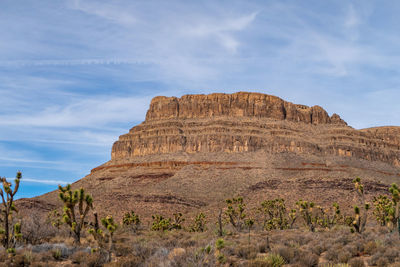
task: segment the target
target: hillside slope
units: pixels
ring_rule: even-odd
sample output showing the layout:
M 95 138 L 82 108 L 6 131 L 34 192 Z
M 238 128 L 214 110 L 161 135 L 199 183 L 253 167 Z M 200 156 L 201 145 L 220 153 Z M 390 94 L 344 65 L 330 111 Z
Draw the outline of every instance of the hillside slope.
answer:
M 224 199 L 237 195 L 243 195 L 251 207 L 266 199 L 283 197 L 293 203 L 300 198 L 325 203 L 331 203 L 338 200 L 345 207 L 353 197 L 351 180 L 357 175 L 364 179 L 367 192 L 385 192 L 389 182 L 400 182 L 400 127 L 381 127 L 359 130 L 353 129 L 336 114 L 330 115 L 320 106 L 310 107 L 291 103 L 274 96 L 256 93 L 239 92 L 234 94 L 188 95 L 181 97 L 157 97 L 152 100 L 144 122 L 134 127 L 126 134 L 120 136 L 113 146 L 110 161 L 92 170 L 90 174 L 73 184 L 74 187 L 85 187 L 94 197 L 96 210 L 120 216 L 131 208 L 147 218 L 156 213 L 169 214 L 178 211 L 189 213 L 201 210 L 207 213 L 214 213 L 224 205 Z M 55 191 L 35 198 L 22 200 L 19 204 L 23 208 L 34 208 L 47 211 L 57 206 L 57 195 Z

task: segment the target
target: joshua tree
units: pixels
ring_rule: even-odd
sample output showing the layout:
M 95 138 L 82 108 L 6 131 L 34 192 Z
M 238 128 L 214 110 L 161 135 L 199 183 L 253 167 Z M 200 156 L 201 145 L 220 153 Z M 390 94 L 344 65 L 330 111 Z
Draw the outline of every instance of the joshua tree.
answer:
M 122 220 L 122 224 L 125 226 L 129 227 L 135 232 L 137 231 L 141 223 L 139 216 L 133 211 L 125 213 Z
M 397 228 L 400 235 L 400 216 L 399 212 L 400 198 L 400 191 L 397 185 L 398 184 L 393 183 L 389 189 L 390 194 L 391 192 L 393 205 L 392 213 L 393 225 L 394 227 L 397 226 Z
M 274 199 L 272 200 L 267 200 L 262 202 L 259 211 L 264 215 L 263 224 L 263 228 L 267 230 L 278 229 L 282 230 L 288 228 L 292 228 L 293 225 L 296 219 L 296 210 L 291 210 L 288 214 L 286 207 L 284 199 Z
M 369 209 L 370 205 L 365 201 L 364 188 L 364 187 L 361 183 L 361 179 L 357 176 L 353 181 L 357 194 L 359 197 L 363 211 L 358 206 L 354 206 L 354 212 L 355 214 L 354 219 L 352 224 L 353 228 L 351 228 L 351 231 L 354 232 L 361 233 L 365 230 L 365 226 L 367 221 L 367 213 Z
M 227 209 L 224 214 L 228 217 L 228 220 L 236 230 L 241 231 L 242 227 L 243 227 L 245 218 L 246 218 L 246 214 L 244 213 L 246 205 L 246 204 L 243 203 L 243 197 L 239 196 L 239 197 L 226 200 L 227 205 Z
M 179 230 L 183 228 L 182 223 L 186 220 L 183 217 L 182 213 L 181 212 L 175 213 L 172 215 L 174 216 L 173 220 L 169 220 L 172 221 L 171 224 L 171 230 L 174 229 Z
M 111 254 L 113 247 L 113 235 L 117 228 L 117 224 L 114 222 L 113 218 L 110 214 L 106 217 L 101 219 L 101 223 L 105 229 L 104 232 L 99 226 L 98 217 L 97 213 L 94 213 L 95 220 L 95 224 L 94 228 L 89 229 L 88 233 L 92 234 L 101 249 L 103 249 L 107 251 L 107 261 L 108 263 L 111 259 Z
M 153 222 L 152 225 L 151 230 L 156 231 L 166 231 L 170 230 L 171 226 L 171 219 L 169 218 L 165 218 L 161 215 L 152 215 Z
M 340 208 L 338 204 L 334 202 L 331 209 L 323 209 L 322 207 L 318 206 L 320 210 L 320 216 L 318 222 L 321 227 L 327 228 L 331 228 L 337 224 L 342 221 L 343 216 L 341 214 Z
M 218 217 L 217 226 L 218 227 L 217 230 L 217 234 L 220 238 L 221 237 L 224 235 L 223 225 L 222 216 L 222 209 L 220 209 Z
M 249 248 L 250 246 L 250 240 L 251 234 L 251 230 L 254 224 L 254 220 L 250 218 L 249 218 L 245 220 L 245 226 L 247 227 L 248 231 L 248 238 Z
M 295 204 L 298 206 L 298 209 L 306 225 L 310 230 L 312 232 L 316 231 L 315 230 L 315 228 L 318 222 L 318 215 L 316 215 L 314 209 L 315 205 L 314 202 L 311 202 L 300 200 Z
M 2 244 L 7 250 L 15 248 L 16 241 L 22 237 L 21 232 L 21 224 L 18 222 L 13 225 L 13 218 L 12 216 L 13 212 L 18 212 L 14 204 L 14 197 L 17 192 L 19 188 L 20 181 L 22 177 L 21 172 L 17 172 L 14 187 L 12 190 L 12 183 L 8 182 L 6 178 L 0 178 L 0 180 L 2 183 L 3 189 L 0 188 L 0 194 L 3 205 L 0 209 L 2 216 L 0 216 L 0 221 L 3 225 L 3 228 L 0 228 L 0 233 Z
M 199 213 L 196 217 L 195 220 L 191 226 L 190 225 L 189 231 L 192 232 L 202 232 L 206 230 L 206 222 L 205 215 L 203 213 Z
M 74 191 L 71 191 L 71 186 L 68 184 L 66 187 L 59 186 L 59 198 L 63 201 L 64 205 L 63 210 L 63 222 L 69 226 L 70 230 L 73 234 L 75 243 L 80 244 L 81 232 L 83 228 L 86 223 L 85 219 L 90 209 L 93 209 L 93 198 L 89 194 L 85 194 L 83 187 Z
M 378 197 L 374 197 L 373 200 L 374 209 L 373 213 L 378 223 L 382 226 L 390 226 L 388 227 L 394 226 L 394 209 L 392 200 L 387 196 L 385 195 L 379 195 Z

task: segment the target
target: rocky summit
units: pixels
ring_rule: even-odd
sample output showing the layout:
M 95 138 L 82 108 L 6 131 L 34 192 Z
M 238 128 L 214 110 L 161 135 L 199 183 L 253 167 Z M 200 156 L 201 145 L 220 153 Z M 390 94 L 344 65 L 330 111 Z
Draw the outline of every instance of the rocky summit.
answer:
M 84 187 L 94 196 L 95 206 L 104 212 L 120 215 L 132 209 L 146 218 L 154 214 L 169 214 L 179 211 L 187 213 L 202 211 L 206 213 L 214 213 L 222 207 L 226 198 L 241 195 L 250 205 L 258 205 L 261 200 L 282 197 L 293 203 L 298 199 L 313 200 L 322 204 L 338 200 L 344 207 L 348 206 L 353 195 L 348 193 L 353 190 L 352 179 L 357 176 L 363 177 L 367 193 L 386 192 L 388 184 L 400 180 L 400 127 L 380 127 L 358 130 L 351 127 L 335 113 L 331 116 L 320 106 L 307 106 L 290 103 L 275 96 L 257 93 L 240 92 L 234 94 L 186 95 L 180 98 L 159 96 L 152 100 L 144 122 L 134 127 L 115 142 L 112 148 L 110 161 L 93 169 L 90 174 L 73 184 L 75 188 Z M 38 197 L 19 201 L 22 207 L 34 207 L 45 212 L 58 206 L 56 191 Z

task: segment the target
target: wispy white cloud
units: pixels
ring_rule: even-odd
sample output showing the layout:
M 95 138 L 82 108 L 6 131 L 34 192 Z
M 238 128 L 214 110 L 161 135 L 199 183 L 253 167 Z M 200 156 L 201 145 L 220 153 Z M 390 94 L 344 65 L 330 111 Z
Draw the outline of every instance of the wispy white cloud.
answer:
M 65 185 L 72 182 L 68 181 L 61 180 L 45 179 L 36 179 L 23 177 L 22 180 L 24 182 L 30 182 L 43 184 L 54 185 Z M 13 178 L 7 178 L 8 181 L 12 181 L 15 179 Z
M 125 9 L 123 5 L 119 6 L 114 3 L 100 3 L 97 1 L 94 2 L 90 1 L 73 0 L 68 2 L 69 6 L 74 9 L 84 12 L 88 14 L 95 15 L 107 20 L 123 25 L 128 26 L 135 24 L 137 20 L 129 10 L 130 9 Z
M 26 114 L 8 115 L 0 115 L 0 125 L 7 126 L 25 126 L 48 127 L 60 127 L 67 128 L 74 127 L 97 128 L 104 128 L 107 124 L 130 121 L 137 121 L 143 119 L 144 112 L 151 98 L 131 97 L 112 97 L 110 98 L 100 97 L 93 99 L 82 99 L 64 106 L 56 105 L 51 105 L 41 110 L 31 113 L 28 117 Z
M 235 37 L 233 33 L 243 30 L 251 24 L 254 20 L 256 18 L 257 12 L 253 12 L 253 13 L 235 18 L 230 18 L 226 19 L 218 20 L 207 21 L 200 24 L 184 27 L 183 32 L 188 36 L 203 38 L 216 38 L 220 44 L 224 47 L 230 52 L 235 53 L 240 43 Z

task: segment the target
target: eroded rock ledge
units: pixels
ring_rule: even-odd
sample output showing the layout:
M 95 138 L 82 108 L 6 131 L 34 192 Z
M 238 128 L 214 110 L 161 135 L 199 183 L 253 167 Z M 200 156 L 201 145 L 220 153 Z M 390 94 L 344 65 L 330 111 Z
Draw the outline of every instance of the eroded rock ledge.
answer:
M 157 120 L 166 119 L 209 118 L 222 116 L 235 118 L 240 117 L 247 117 L 266 118 L 316 124 L 336 124 L 347 125 L 336 113 L 330 117 L 326 111 L 320 106 L 309 107 L 304 105 L 299 105 L 287 102 L 278 97 L 259 93 L 238 92 L 233 94 L 216 93 L 208 95 L 185 95 L 180 98 L 160 96 L 153 98 L 146 116 L 146 122 Z

